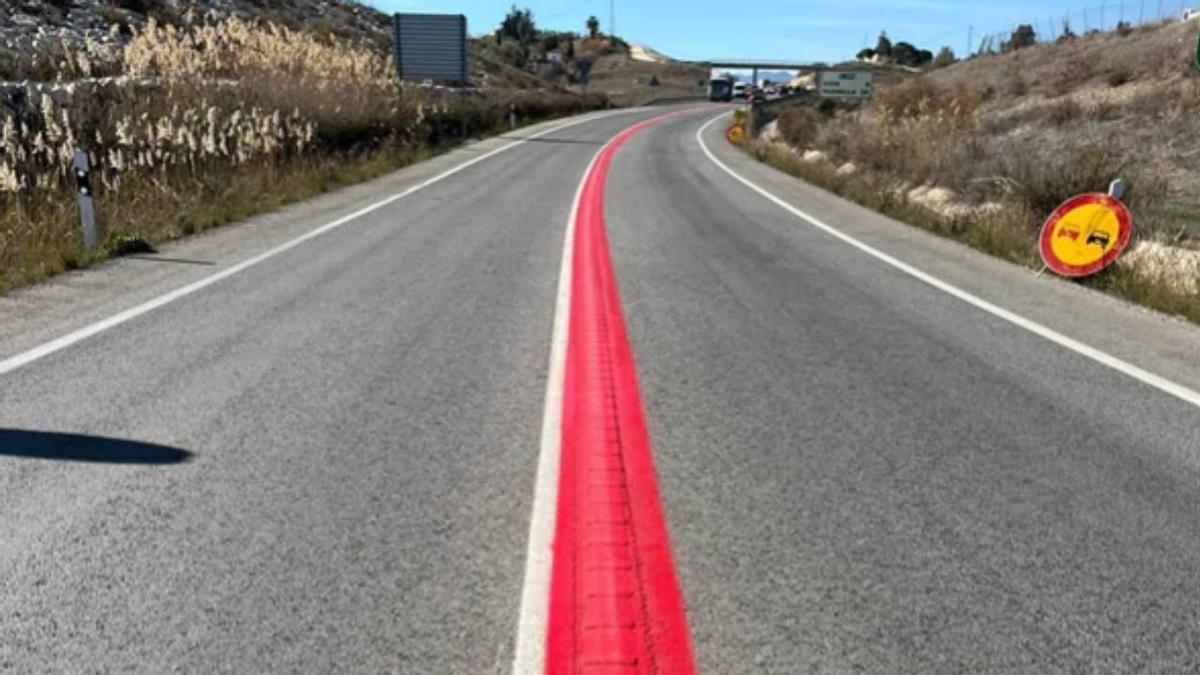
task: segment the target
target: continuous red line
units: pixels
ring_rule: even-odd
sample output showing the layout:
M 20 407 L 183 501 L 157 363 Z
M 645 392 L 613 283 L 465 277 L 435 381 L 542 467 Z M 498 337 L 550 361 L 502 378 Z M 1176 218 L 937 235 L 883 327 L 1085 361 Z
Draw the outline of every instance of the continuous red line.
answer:
M 576 216 L 570 313 L 565 370 L 560 473 L 547 642 L 546 673 L 695 674 L 689 635 L 660 501 L 638 387 L 633 356 L 627 337 L 605 232 L 604 189 L 614 153 L 638 131 L 668 116 L 633 125 L 603 147 L 585 181 Z

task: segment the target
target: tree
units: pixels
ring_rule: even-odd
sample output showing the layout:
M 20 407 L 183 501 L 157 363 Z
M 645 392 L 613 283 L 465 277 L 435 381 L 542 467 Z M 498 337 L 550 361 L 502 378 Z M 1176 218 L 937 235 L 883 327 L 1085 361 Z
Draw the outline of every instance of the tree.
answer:
M 532 41 L 536 35 L 536 28 L 531 10 L 527 8 L 522 11 L 513 5 L 509 13 L 502 22 L 498 35 L 511 38 L 524 45 Z
M 860 61 L 871 61 L 876 57 L 877 53 L 874 49 L 866 48 L 859 51 L 856 55 L 856 59 Z
M 942 68 L 953 64 L 957 59 L 952 49 L 944 45 L 934 58 L 932 62 L 932 68 Z
M 910 67 L 920 67 L 932 61 L 934 55 L 928 50 L 921 50 L 909 43 L 901 41 L 894 44 L 891 49 L 891 61 L 897 64 Z
M 586 20 L 586 26 L 588 31 L 589 37 L 594 39 L 598 36 L 600 28 L 600 23 L 596 16 L 592 15 Z
M 885 31 L 880 34 L 874 51 L 881 57 L 886 60 L 892 57 L 893 46 Z
M 1002 51 L 1006 52 L 1034 46 L 1037 41 L 1036 33 L 1032 25 L 1026 24 L 1020 24 L 1012 33 L 1009 41 L 1002 46 Z

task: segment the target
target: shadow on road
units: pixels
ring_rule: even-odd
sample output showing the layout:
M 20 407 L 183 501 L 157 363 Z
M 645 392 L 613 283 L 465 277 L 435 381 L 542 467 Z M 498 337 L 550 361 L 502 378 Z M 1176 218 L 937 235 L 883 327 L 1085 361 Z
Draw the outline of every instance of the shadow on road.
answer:
M 193 454 L 181 449 L 141 442 L 102 437 L 0 428 L 0 458 L 6 457 L 115 464 L 174 464 L 189 461 Z

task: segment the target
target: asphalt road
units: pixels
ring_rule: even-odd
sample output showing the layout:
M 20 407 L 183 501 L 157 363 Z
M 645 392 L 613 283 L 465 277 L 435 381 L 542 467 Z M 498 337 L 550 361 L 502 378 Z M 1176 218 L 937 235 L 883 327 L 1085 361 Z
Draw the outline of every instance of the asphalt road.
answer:
M 530 141 L 164 307 L 0 377 L 0 671 L 505 673 L 511 661 L 524 566 L 563 234 L 572 198 L 592 154 L 622 128 L 658 113 L 645 111 L 598 119 Z M 819 232 L 732 179 L 703 155 L 695 133 L 710 111 L 680 116 L 644 130 L 616 155 L 606 192 L 609 235 L 698 664 L 707 673 L 883 672 L 1179 672 L 1200 669 L 1200 410 L 952 297 Z M 733 167 L 825 220 L 992 300 L 1192 387 L 1200 380 L 1197 330 L 1005 265 L 882 219 L 776 174 L 723 146 L 714 128 L 707 141 Z M 26 311 L 27 330 L 0 328 L 0 357 L 54 330 Z M 118 265 L 62 281 L 69 287 L 132 272 Z
M 635 138 L 613 166 L 609 219 L 614 258 L 635 350 L 663 492 L 700 669 L 712 673 L 875 672 L 1183 672 L 1200 668 L 1200 491 L 1194 455 L 1200 448 L 1200 411 L 925 285 L 814 229 L 734 181 L 700 153 L 694 120 L 678 120 Z M 858 210 L 836 200 L 804 200 L 799 203 L 833 223 L 860 218 Z M 1002 299 L 1021 304 L 1023 287 L 996 283 Z M 726 150 L 724 158 L 750 170 L 749 162 Z M 719 126 L 707 142 L 722 149 Z
M 0 664 L 15 672 L 57 671 L 339 672 L 474 673 L 504 671 L 510 661 L 522 580 L 563 231 L 577 183 L 599 145 L 640 115 L 634 113 L 583 125 L 520 146 L 202 291 L 0 378 Z M 143 441 L 190 453 L 190 462 L 167 450 L 131 450 L 143 463 L 54 461 L 10 453 L 29 446 L 10 431 L 36 430 Z M 43 441 L 47 451 L 79 452 L 80 443 Z

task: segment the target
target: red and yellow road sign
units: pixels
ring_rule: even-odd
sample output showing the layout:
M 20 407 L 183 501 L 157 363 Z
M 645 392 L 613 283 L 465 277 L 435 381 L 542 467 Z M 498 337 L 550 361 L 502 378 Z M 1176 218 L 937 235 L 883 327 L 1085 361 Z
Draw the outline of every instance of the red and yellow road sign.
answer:
M 736 123 L 729 125 L 726 133 L 726 137 L 729 142 L 736 144 L 740 143 L 745 138 L 746 132 L 744 125 Z
M 1096 193 L 1079 195 L 1068 200 L 1056 209 L 1043 226 L 1040 238 L 1041 255 L 1046 266 L 1060 275 L 1071 277 L 1081 277 L 1099 272 L 1118 257 L 1128 244 L 1132 231 L 1132 218 L 1127 208 L 1120 200 L 1105 194 Z

